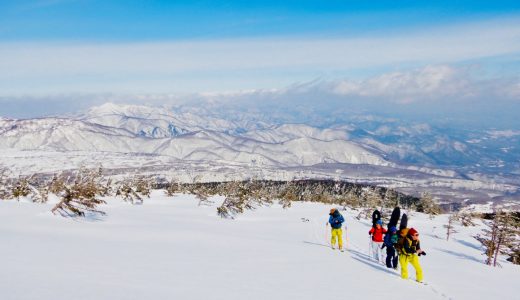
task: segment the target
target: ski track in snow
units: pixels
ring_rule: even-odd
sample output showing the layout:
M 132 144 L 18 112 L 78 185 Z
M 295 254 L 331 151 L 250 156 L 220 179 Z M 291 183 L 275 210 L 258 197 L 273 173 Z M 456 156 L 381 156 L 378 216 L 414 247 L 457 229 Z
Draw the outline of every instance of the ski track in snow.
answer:
M 395 278 L 401 279 L 400 274 L 400 264 L 396 271 L 386 268 L 385 262 L 376 262 L 370 255 L 370 241 L 364 251 L 361 246 L 351 241 L 346 228 L 343 228 L 344 244 L 346 251 L 350 257 L 360 262 L 371 266 L 384 272 L 391 273 L 389 274 L 397 277 Z M 329 248 L 331 247 L 330 240 L 331 237 L 330 232 L 330 227 L 326 227 L 326 233 L 324 238 L 325 242 L 322 242 L 317 233 L 318 227 L 322 227 L 315 220 L 310 220 L 313 242 L 304 241 L 306 243 Z M 431 281 L 419 283 L 412 279 L 408 279 L 406 282 L 422 285 L 426 288 L 430 290 L 441 299 L 454 299 Z M 411 275 L 414 271 L 413 267 L 409 266 L 409 272 Z M 383 251 L 383 261 L 386 256 L 385 251 Z
M 0 257 L 4 258 L 0 272 L 0 299 L 252 299 L 317 299 L 336 298 L 341 294 L 350 299 L 402 299 L 403 295 L 416 299 L 506 299 L 516 292 L 519 268 L 501 259 L 502 268 L 490 268 L 482 263 L 481 251 L 471 237 L 481 229 L 475 227 L 463 228 L 448 242 L 438 236 L 447 216 L 440 216 L 432 220 L 422 214 L 411 213 L 409 225 L 418 229 L 421 234 L 422 246 L 429 254 L 420 258 L 426 284 L 415 284 L 415 271 L 409 266 L 410 280 L 400 279 L 400 270 L 387 269 L 384 264 L 374 261 L 367 253 L 369 222 L 355 219 L 357 212 L 343 211 L 346 221 L 348 237 L 344 242 L 347 251 L 330 250 L 330 227 L 326 227 L 330 206 L 314 203 L 294 203 L 292 208 L 285 210 L 279 206 L 261 207 L 238 216 L 235 220 L 220 219 L 216 214 L 215 208 L 223 199 L 217 196 L 211 206 L 199 206 L 194 196 L 182 195 L 167 199 L 161 191 L 154 191 L 151 199 L 146 199 L 142 205 L 131 205 L 119 199 L 108 199 L 108 204 L 101 207 L 108 214 L 102 217 L 91 215 L 84 219 L 66 219 L 50 214 L 51 203 L 43 205 L 12 201 L 0 201 Z

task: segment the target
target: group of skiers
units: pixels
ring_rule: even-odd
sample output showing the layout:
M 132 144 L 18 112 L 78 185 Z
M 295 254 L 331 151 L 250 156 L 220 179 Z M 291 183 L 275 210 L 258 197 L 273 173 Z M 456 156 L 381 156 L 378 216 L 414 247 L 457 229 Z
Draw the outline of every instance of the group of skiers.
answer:
M 419 283 L 423 281 L 423 276 L 422 269 L 419 263 L 419 256 L 427 254 L 420 248 L 419 234 L 417 230 L 413 228 L 406 228 L 407 218 L 404 214 L 399 231 L 396 226 L 400 213 L 399 208 L 396 208 L 393 213 L 388 230 L 383 227 L 383 223 L 380 217 L 379 211 L 375 211 L 379 216 L 373 216 L 373 226 L 368 232 L 370 239 L 370 251 L 374 260 L 383 263 L 389 268 L 397 269 L 399 263 L 401 266 L 401 277 L 408 280 L 408 264 L 410 263 L 414 268 L 416 272 L 416 279 Z M 337 243 L 340 250 L 343 250 L 342 226 L 345 221 L 338 209 L 334 208 L 330 210 L 328 223 L 331 227 L 331 246 L 334 250 Z M 383 262 L 382 250 L 386 248 L 386 261 Z

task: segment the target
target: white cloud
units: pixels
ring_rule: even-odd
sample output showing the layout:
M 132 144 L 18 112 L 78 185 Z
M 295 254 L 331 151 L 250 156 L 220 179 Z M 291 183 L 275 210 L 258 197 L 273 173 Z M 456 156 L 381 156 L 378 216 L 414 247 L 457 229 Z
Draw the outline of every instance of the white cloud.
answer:
M 107 44 L 103 43 L 85 44 L 55 43 L 0 43 L 0 90 L 2 95 L 79 92 L 193 92 L 264 88 L 278 88 L 296 81 L 305 81 L 332 74 L 348 75 L 351 70 L 376 69 L 396 69 L 411 66 L 448 64 L 464 61 L 520 53 L 520 20 L 501 20 L 401 33 L 392 35 L 357 38 L 275 38 L 133 43 Z M 401 92 L 399 86 L 406 86 L 412 96 L 423 90 L 438 91 L 440 86 L 446 87 L 445 80 L 451 76 L 449 67 L 434 67 L 414 75 L 420 78 L 408 78 L 406 74 L 399 72 L 382 75 L 365 84 L 387 93 L 393 88 L 395 93 Z M 340 91 L 347 91 L 357 87 L 344 84 Z
M 422 101 L 449 96 L 456 96 L 459 98 L 469 97 L 475 91 L 473 83 L 469 79 L 467 74 L 453 67 L 446 65 L 437 65 L 435 66 L 427 66 L 420 69 L 404 72 L 394 72 L 388 73 L 361 81 L 352 81 L 346 80 L 337 82 L 332 88 L 333 93 L 347 96 L 382 97 L 404 103 L 420 100 Z

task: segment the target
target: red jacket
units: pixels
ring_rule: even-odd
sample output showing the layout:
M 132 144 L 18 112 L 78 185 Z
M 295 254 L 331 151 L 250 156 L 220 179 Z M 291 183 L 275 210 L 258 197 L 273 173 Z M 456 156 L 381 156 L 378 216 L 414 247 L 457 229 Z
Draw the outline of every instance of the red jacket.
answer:
M 376 242 L 383 242 L 383 234 L 387 232 L 387 230 L 382 227 L 381 227 L 378 229 L 373 227 L 369 232 L 370 235 L 372 235 L 372 240 Z

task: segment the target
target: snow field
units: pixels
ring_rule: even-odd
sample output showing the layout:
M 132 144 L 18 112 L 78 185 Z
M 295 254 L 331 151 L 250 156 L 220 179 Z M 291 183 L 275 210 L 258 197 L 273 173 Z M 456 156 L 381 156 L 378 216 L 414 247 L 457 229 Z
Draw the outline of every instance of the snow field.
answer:
M 12 201 L 0 201 L 0 255 L 3 259 L 0 271 L 0 299 L 320 299 L 333 298 L 368 299 L 383 297 L 387 299 L 402 299 L 403 295 L 417 299 L 511 299 L 511 295 L 517 295 L 520 268 L 502 260 L 503 268 L 490 268 L 482 263 L 481 249 L 472 237 L 480 228 L 462 228 L 446 243 L 442 225 L 446 223 L 447 216 L 439 216 L 433 220 L 416 212 L 410 216 L 409 225 L 418 229 L 421 235 L 421 243 L 428 256 L 420 258 L 427 286 L 414 283 L 415 272 L 410 265 L 410 280 L 400 280 L 399 273 L 367 258 L 369 221 L 355 219 L 356 212 L 344 211 L 349 234 L 348 251 L 331 250 L 327 240 L 330 236 L 325 227 L 330 207 L 322 204 L 308 203 L 294 203 L 292 208 L 284 210 L 280 206 L 262 207 L 239 216 L 234 220 L 222 219 L 216 215 L 216 205 L 224 199 L 216 197 L 212 206 L 198 206 L 198 201 L 188 194 L 167 199 L 161 191 L 154 191 L 151 199 L 145 199 L 144 205 L 131 205 L 119 199 L 108 199 L 108 204 L 102 207 L 108 216 L 83 219 L 66 219 L 50 214 L 51 203 L 42 205 Z

